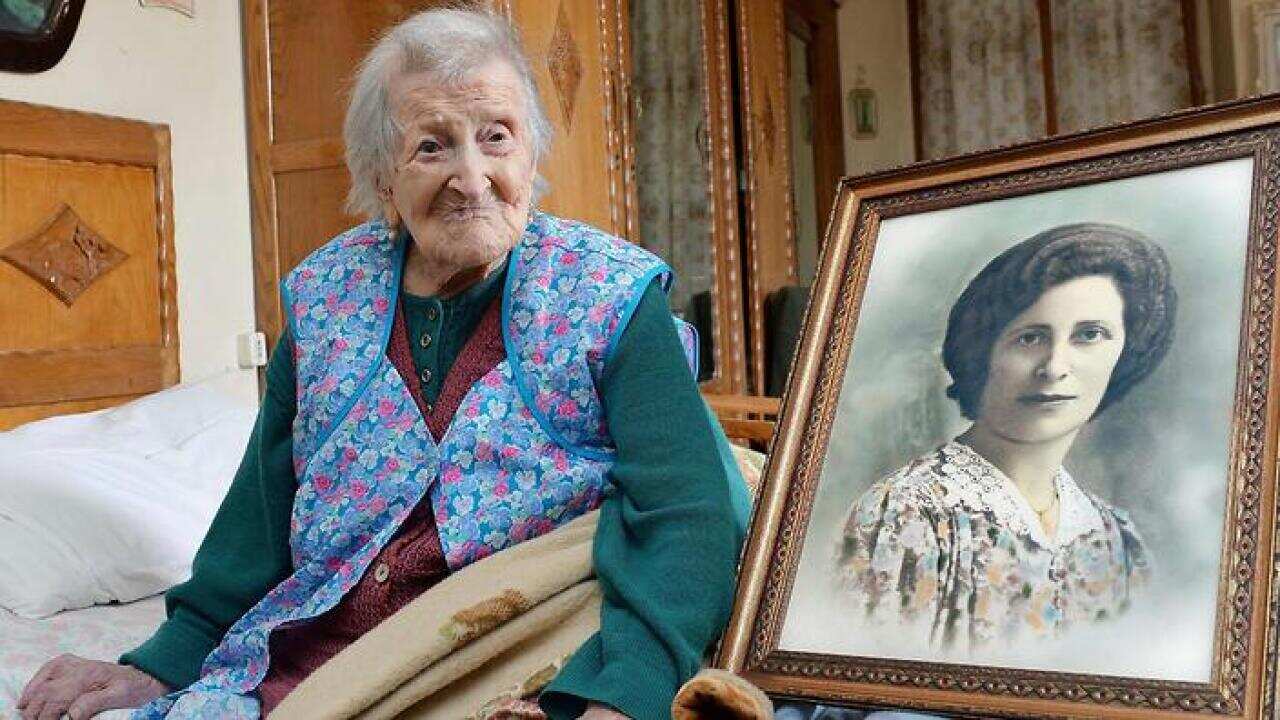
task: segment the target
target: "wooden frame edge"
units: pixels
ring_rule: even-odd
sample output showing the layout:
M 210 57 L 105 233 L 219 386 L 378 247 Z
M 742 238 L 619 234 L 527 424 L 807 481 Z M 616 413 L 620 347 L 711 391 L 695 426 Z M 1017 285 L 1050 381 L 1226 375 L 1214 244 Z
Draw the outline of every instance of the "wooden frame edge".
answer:
M 807 415 L 812 393 L 798 393 L 796 389 L 812 387 L 820 360 L 818 351 L 827 341 L 829 323 L 835 304 L 834 288 L 839 278 L 833 268 L 842 266 L 850 248 L 851 227 L 858 210 L 858 202 L 847 183 L 843 183 L 833 206 L 833 217 L 819 262 L 820 269 L 802 325 L 801 341 L 794 359 L 787 389 L 781 400 L 776 432 L 762 475 L 764 479 L 748 531 L 748 539 L 743 551 L 733 609 L 721 646 L 714 663 L 716 667 L 740 674 L 745 670 L 746 655 L 764 587 L 770 547 L 776 534 L 787 489 L 781 478 L 789 477 L 797 456 L 801 434 L 793 424 L 788 432 L 783 432 L 783 418 Z
M 0 136 L 0 153 L 27 154 L 72 161 L 121 164 L 157 168 L 160 149 L 154 123 L 77 110 L 69 110 L 19 101 L 0 99 L 0 111 L 6 115 L 7 132 Z
M 272 145 L 270 80 L 270 59 L 267 45 L 268 27 L 266 0 L 241 0 L 241 13 L 247 121 L 252 248 L 255 300 L 254 304 L 256 328 L 266 334 L 269 346 L 274 346 L 283 331 L 284 322 L 278 284 L 280 258 L 273 162 L 277 151 Z M 298 151 L 280 149 L 284 161 L 297 160 Z M 315 152 L 328 152 L 333 148 L 323 147 L 304 151 L 309 155 Z
M 734 154 L 736 123 L 730 104 L 733 93 L 732 65 L 729 61 L 729 15 L 731 10 L 726 0 L 702 0 L 701 4 L 704 92 L 704 112 L 708 126 L 708 136 L 712 138 L 708 172 L 708 194 L 712 202 L 712 262 L 715 269 L 715 286 L 713 308 L 715 370 L 712 378 L 701 386 L 709 392 L 730 394 L 743 392 L 747 386 L 746 371 L 744 298 L 742 292 L 737 184 L 738 168 Z
M 171 132 L 167 126 L 155 125 L 154 130 L 157 148 L 156 192 L 160 273 L 159 279 L 162 307 L 162 351 L 164 360 L 162 378 L 165 387 L 180 382 L 180 338 L 178 324 L 178 315 L 173 178 L 171 151 Z
M 916 162 L 924 160 L 923 143 L 923 101 L 921 83 L 921 72 L 919 30 L 920 0 L 907 0 L 908 26 L 908 50 L 910 65 L 913 132 L 914 154 Z
M 764 395 L 767 369 L 765 362 L 764 292 L 760 283 L 762 249 L 760 225 L 760 197 L 765 193 L 760 180 L 759 157 L 773 150 L 779 154 L 777 177 L 781 186 L 775 190 L 783 199 L 783 244 L 787 257 L 789 277 L 795 278 L 794 225 L 795 210 L 792 201 L 789 113 L 786 109 L 786 97 L 788 57 L 786 53 L 784 3 L 761 0 L 739 0 L 736 4 L 738 71 L 740 91 L 743 149 L 745 182 L 745 252 L 749 273 L 745 298 L 746 341 L 752 348 L 748 373 L 750 390 L 757 395 Z M 772 43 L 772 53 L 778 60 L 777 72 L 769 76 L 757 70 L 752 51 L 753 40 Z M 769 100 L 782 104 L 781 118 L 772 118 L 768 121 L 774 125 L 776 143 L 769 148 L 759 117 L 763 113 L 775 113 L 773 107 L 757 108 L 757 100 Z M 768 33 L 763 39 L 756 36 L 760 33 Z

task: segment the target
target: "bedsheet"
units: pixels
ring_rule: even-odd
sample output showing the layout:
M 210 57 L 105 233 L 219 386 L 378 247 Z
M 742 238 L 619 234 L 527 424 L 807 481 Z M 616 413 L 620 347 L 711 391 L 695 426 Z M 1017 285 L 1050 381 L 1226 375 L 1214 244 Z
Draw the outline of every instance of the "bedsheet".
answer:
M 156 595 L 131 603 L 115 605 L 102 605 L 62 612 L 47 618 L 38 620 L 22 618 L 0 607 L 0 718 L 17 718 L 16 701 L 27 681 L 44 662 L 60 653 L 73 653 L 93 659 L 114 661 L 125 651 L 134 647 L 150 636 L 164 619 L 163 595 Z M 127 717 L 128 712 L 122 710 L 99 714 L 98 720 L 116 720 Z

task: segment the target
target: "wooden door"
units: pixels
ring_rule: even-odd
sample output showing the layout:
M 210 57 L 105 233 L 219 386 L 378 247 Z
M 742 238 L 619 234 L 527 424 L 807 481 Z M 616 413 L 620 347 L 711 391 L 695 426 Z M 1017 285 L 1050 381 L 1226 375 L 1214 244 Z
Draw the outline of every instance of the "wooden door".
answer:
M 716 358 L 716 375 L 704 388 L 707 392 L 737 394 L 746 392 L 748 386 L 743 293 L 743 256 L 739 231 L 739 211 L 737 194 L 738 160 L 735 152 L 736 120 L 732 105 L 734 98 L 730 54 L 731 32 L 730 12 L 725 0 L 702 0 L 703 58 L 706 75 L 706 98 L 713 227 L 713 254 L 716 276 L 716 325 L 714 343 Z
M 743 130 L 742 167 L 744 173 L 745 251 L 748 345 L 747 349 L 751 390 L 758 395 L 764 394 L 766 374 L 764 300 L 770 292 L 798 281 L 795 251 L 786 71 L 784 0 L 739 0 L 736 11 L 740 91 L 737 110 Z
M 837 5 L 831 0 L 785 0 L 787 35 L 803 40 L 804 58 L 788 52 L 788 62 L 803 60 L 804 68 L 792 68 L 792 75 L 798 72 L 806 76 L 813 93 L 811 104 L 806 110 L 810 130 L 816 190 L 816 213 L 819 225 L 818 231 L 822 232 L 835 200 L 837 185 L 844 172 L 844 154 L 840 70 L 838 47 Z
M 732 26 L 726 0 L 704 0 L 673 4 L 666 0 L 628 0 L 624 85 L 627 136 L 624 146 L 629 186 L 635 197 L 637 224 L 630 236 L 633 241 L 660 256 L 673 268 L 677 280 L 668 297 L 673 311 L 698 328 L 700 339 L 700 381 L 705 393 L 738 394 L 746 389 L 740 244 L 731 59 Z
M 502 7 L 519 31 L 537 77 L 540 93 L 556 133 L 549 156 L 540 169 L 552 188 L 538 206 L 552 213 L 586 222 L 629 239 L 634 223 L 634 200 L 627 187 L 624 161 L 626 118 L 621 97 L 625 27 L 621 19 L 620 0 L 504 0 Z
M 349 181 L 344 163 L 341 133 L 346 87 L 355 66 L 383 30 L 416 11 L 438 6 L 458 6 L 457 0 L 413 0 L 374 2 L 363 0 L 242 0 L 248 102 L 257 325 L 273 346 L 283 328 L 278 285 L 280 278 L 318 245 L 361 220 L 342 212 Z M 631 223 L 623 158 L 624 131 L 618 101 L 622 27 L 616 0 L 494 0 L 493 5 L 513 19 L 521 32 L 556 134 L 551 154 L 540 169 L 552 190 L 538 205 L 552 213 L 577 218 L 626 237 Z

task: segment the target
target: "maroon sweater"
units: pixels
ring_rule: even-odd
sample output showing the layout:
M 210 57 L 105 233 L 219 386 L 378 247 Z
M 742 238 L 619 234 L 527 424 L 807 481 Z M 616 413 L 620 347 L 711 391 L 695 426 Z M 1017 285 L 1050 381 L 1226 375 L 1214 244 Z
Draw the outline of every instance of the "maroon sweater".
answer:
M 269 713 L 308 675 L 347 646 L 449 574 L 429 501 L 424 497 L 369 566 L 369 570 L 334 608 L 304 625 L 274 631 L 270 636 L 270 665 L 266 676 L 259 689 L 264 717 Z M 500 298 L 493 301 L 447 373 L 434 408 L 425 399 L 412 356 L 402 306 L 397 308 L 387 353 L 412 394 L 435 441 L 440 442 L 464 396 L 474 384 L 506 357 L 500 326 Z

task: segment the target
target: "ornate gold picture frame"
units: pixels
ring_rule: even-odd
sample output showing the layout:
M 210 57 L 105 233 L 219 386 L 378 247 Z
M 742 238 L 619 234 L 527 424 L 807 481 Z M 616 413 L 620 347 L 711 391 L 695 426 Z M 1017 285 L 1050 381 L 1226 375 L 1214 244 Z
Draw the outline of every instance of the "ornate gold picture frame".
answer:
M 717 661 L 773 695 L 829 704 L 905 708 L 981 717 L 1272 718 L 1278 612 L 1275 551 L 1277 423 L 1275 258 L 1280 206 L 1280 97 L 1266 97 L 846 180 L 839 190 L 741 569 L 737 599 Z

